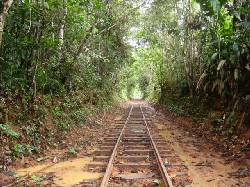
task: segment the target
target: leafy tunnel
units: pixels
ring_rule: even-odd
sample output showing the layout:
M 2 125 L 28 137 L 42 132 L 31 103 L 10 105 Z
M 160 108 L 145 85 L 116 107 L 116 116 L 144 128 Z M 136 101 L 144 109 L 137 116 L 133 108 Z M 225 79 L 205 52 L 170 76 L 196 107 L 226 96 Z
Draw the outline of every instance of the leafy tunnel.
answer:
M 0 124 L 1 135 L 6 145 L 1 151 L 14 150 L 13 155 L 20 150 L 17 145 L 32 145 L 34 149 L 43 149 L 42 142 L 52 141 L 54 137 L 50 132 L 54 129 L 61 131 L 69 130 L 73 126 L 88 122 L 88 117 L 106 109 L 115 103 L 133 98 L 145 99 L 159 104 L 178 115 L 190 115 L 196 121 L 211 117 L 211 113 L 216 113 L 212 118 L 213 123 L 226 126 L 218 130 L 224 135 L 230 137 L 235 133 L 243 133 L 249 130 L 250 122 L 249 104 L 250 100 L 250 3 L 246 0 L 92 0 L 1 0 L 0 5 Z M 52 121 L 55 127 L 51 128 L 48 124 Z M 37 135 L 37 131 L 44 135 Z

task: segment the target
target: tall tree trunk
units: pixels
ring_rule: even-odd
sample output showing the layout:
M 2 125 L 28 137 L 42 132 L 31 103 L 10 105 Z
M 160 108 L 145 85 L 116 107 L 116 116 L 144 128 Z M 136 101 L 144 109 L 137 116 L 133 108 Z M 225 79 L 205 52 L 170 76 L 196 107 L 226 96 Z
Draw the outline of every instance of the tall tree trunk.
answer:
M 36 99 L 37 93 L 37 84 L 36 80 L 37 72 L 38 67 L 41 60 L 40 58 L 41 56 L 41 50 L 39 49 L 35 50 L 33 50 L 33 54 L 32 61 L 34 67 L 32 68 L 34 69 L 33 72 L 32 79 L 33 95 L 33 103 Z M 41 39 L 43 34 L 43 31 L 39 26 L 35 31 L 34 33 L 35 39 L 36 44 L 39 45 L 41 43 Z M 41 23 L 42 21 L 40 20 L 37 22 Z
M 204 64 L 202 59 L 203 43 L 203 27 L 202 29 L 203 25 L 204 17 L 203 12 L 202 5 L 200 6 L 201 8 L 201 14 L 200 29 L 200 39 L 199 54 L 199 76 L 200 76 L 202 75 L 204 70 L 203 71 L 204 67 Z
M 2 43 L 2 38 L 5 22 L 7 17 L 8 11 L 13 2 L 13 0 L 3 0 L 0 5 L 0 47 Z
M 194 82 L 193 65 L 194 67 L 194 31 L 192 27 L 190 29 L 191 34 L 190 53 L 190 68 L 189 66 L 190 70 L 190 98 L 193 98 L 194 90 L 193 82 Z M 193 15 L 192 2 L 193 1 L 189 0 L 190 15 L 190 19 L 192 22 L 193 23 Z M 193 26 L 193 24 L 191 25 Z
M 67 5 L 66 7 L 67 0 L 62 0 L 63 4 L 63 14 L 62 18 L 59 23 L 59 48 L 61 48 L 62 43 L 63 45 L 64 39 L 64 34 L 65 20 L 67 12 Z
M 191 0 L 189 0 L 188 3 L 188 12 L 186 17 L 188 26 L 187 31 L 187 38 L 186 44 L 187 48 L 186 59 L 186 64 L 185 66 L 188 83 L 190 95 L 190 98 L 193 98 L 194 91 L 193 80 L 193 66 L 194 56 L 194 52 L 193 47 L 194 49 L 193 36 L 193 31 L 192 26 L 193 22 L 192 13 L 192 4 Z M 189 36 L 190 34 L 190 37 L 188 37 Z

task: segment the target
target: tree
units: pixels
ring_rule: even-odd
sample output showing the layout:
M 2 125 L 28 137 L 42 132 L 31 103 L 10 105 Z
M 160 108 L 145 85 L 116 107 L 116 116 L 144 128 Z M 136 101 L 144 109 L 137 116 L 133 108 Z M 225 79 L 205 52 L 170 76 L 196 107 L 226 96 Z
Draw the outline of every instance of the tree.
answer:
M 243 94 L 242 90 L 247 90 L 249 71 L 247 60 L 249 61 L 249 41 L 249 11 L 246 10 L 249 6 L 246 2 L 234 1 L 233 4 L 226 0 L 208 0 L 186 1 L 181 0 L 177 1 L 169 1 L 154 0 L 145 12 L 143 12 L 140 19 L 137 24 L 137 35 L 133 36 L 141 44 L 137 47 L 147 51 L 146 56 L 151 55 L 150 62 L 154 73 L 153 80 L 149 83 L 156 85 L 152 87 L 160 87 L 164 99 L 167 92 L 174 90 L 181 93 L 188 88 L 190 98 L 203 93 L 219 97 L 222 99 Z M 138 58 L 141 63 L 147 63 L 141 53 L 137 53 Z M 157 53 L 155 51 L 162 51 Z
M 1 0 L 0 7 L 0 47 L 2 43 L 2 37 L 5 24 L 9 8 L 10 8 L 13 2 L 13 0 L 3 0 L 2 2 Z

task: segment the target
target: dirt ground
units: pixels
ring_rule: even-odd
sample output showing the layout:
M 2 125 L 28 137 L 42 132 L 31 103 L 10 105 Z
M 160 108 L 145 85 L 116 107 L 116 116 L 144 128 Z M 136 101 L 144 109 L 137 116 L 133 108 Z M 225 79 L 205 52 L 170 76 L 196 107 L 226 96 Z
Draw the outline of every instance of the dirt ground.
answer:
M 34 159 L 25 158 L 25 161 L 19 160 L 11 167 L 9 172 L 0 173 L 0 186 L 66 186 L 77 186 L 85 179 L 93 180 L 102 177 L 104 173 L 98 172 L 88 172 L 86 169 L 87 164 L 91 161 L 93 157 L 92 153 L 96 150 L 101 143 L 103 137 L 107 131 L 109 124 L 115 119 L 119 119 L 122 114 L 123 107 L 124 109 L 129 103 L 112 109 L 105 114 L 96 118 L 95 123 L 90 126 L 77 127 L 73 130 L 59 142 L 64 142 L 62 146 L 58 146 L 58 148 L 48 150 L 43 161 L 38 161 Z M 135 101 L 146 105 L 151 108 L 152 120 L 156 130 L 168 141 L 170 142 L 175 152 L 181 159 L 188 169 L 188 173 L 192 180 L 191 187 L 232 187 L 239 186 L 246 187 L 250 186 L 250 163 L 249 159 L 236 160 L 226 156 L 223 151 L 219 151 L 215 145 L 208 142 L 197 135 L 186 130 L 179 124 L 174 116 L 165 115 L 163 110 L 157 109 L 145 102 L 139 101 Z M 75 145 L 76 154 L 71 153 L 65 148 Z
M 240 163 L 237 159 L 233 160 L 229 157 L 225 157 L 223 152 L 218 151 L 216 145 L 212 144 L 201 138 L 197 135 L 188 131 L 184 130 L 181 124 L 176 123 L 176 118 L 172 116 L 166 116 L 163 111 L 155 111 L 154 120 L 156 127 L 160 130 L 160 134 L 167 140 L 173 143 L 173 148 L 183 161 L 189 170 L 189 174 L 194 182 L 189 186 L 198 187 L 231 187 L 240 186 L 245 187 L 250 186 L 250 179 L 249 175 L 250 169 L 250 159 L 241 160 Z

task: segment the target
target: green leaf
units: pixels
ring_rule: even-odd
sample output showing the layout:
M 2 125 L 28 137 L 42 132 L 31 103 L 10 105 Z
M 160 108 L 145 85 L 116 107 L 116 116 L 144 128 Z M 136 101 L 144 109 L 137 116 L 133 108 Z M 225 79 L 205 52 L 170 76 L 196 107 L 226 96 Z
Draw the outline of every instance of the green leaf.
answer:
M 30 4 L 29 0 L 25 0 L 24 3 L 25 5 L 29 5 Z
M 161 183 L 162 182 L 158 179 L 156 179 L 152 182 L 156 184 L 156 185 L 160 185 Z
M 218 53 L 217 52 L 213 54 L 211 58 L 212 61 L 216 59 L 218 55 Z
M 49 9 L 50 8 L 48 3 L 46 2 L 43 3 L 45 8 Z
M 235 11 L 234 10 L 233 14 L 237 19 L 241 21 L 241 18 L 239 13 Z
M 42 25 L 40 22 L 34 21 L 32 23 L 34 26 L 41 27 Z
M 223 25 L 224 25 L 224 29 L 226 29 L 226 30 L 230 28 L 229 21 L 226 19 L 225 18 Z
M 236 54 L 239 50 L 239 48 L 237 43 L 234 43 L 233 46 L 233 50 Z
M 220 2 L 217 0 L 210 0 L 210 2 L 214 12 L 217 13 L 219 11 L 220 7 Z
M 39 158 L 35 159 L 39 162 L 46 159 L 46 157 L 41 157 Z
M 15 144 L 13 148 L 14 151 L 18 154 L 23 153 L 23 145 L 21 144 Z
M 43 181 L 43 178 L 41 177 L 31 176 L 30 178 L 36 182 L 37 183 L 39 183 Z
M 104 6 L 103 2 L 99 1 L 96 1 L 94 4 L 94 9 L 95 9 L 99 10 L 104 8 Z
M 94 34 L 96 34 L 100 31 L 96 28 L 94 28 L 93 31 Z
M 237 80 L 238 80 L 238 76 L 239 72 L 238 69 L 235 69 L 234 72 L 234 79 Z
M 77 153 L 74 147 L 69 147 L 69 148 L 68 152 L 72 153 L 76 155 Z
M 16 174 L 14 174 L 13 177 L 18 179 L 19 177 L 20 179 L 20 175 Z
M 6 124 L 0 124 L 0 130 L 6 130 L 7 126 Z
M 19 134 L 18 136 L 18 133 L 10 129 L 6 131 L 6 134 L 14 138 L 18 138 Z
M 222 68 L 226 61 L 227 60 L 221 60 L 219 64 L 218 63 L 217 71 L 218 71 Z
M 247 30 L 250 29 L 250 22 L 245 22 L 245 27 Z

